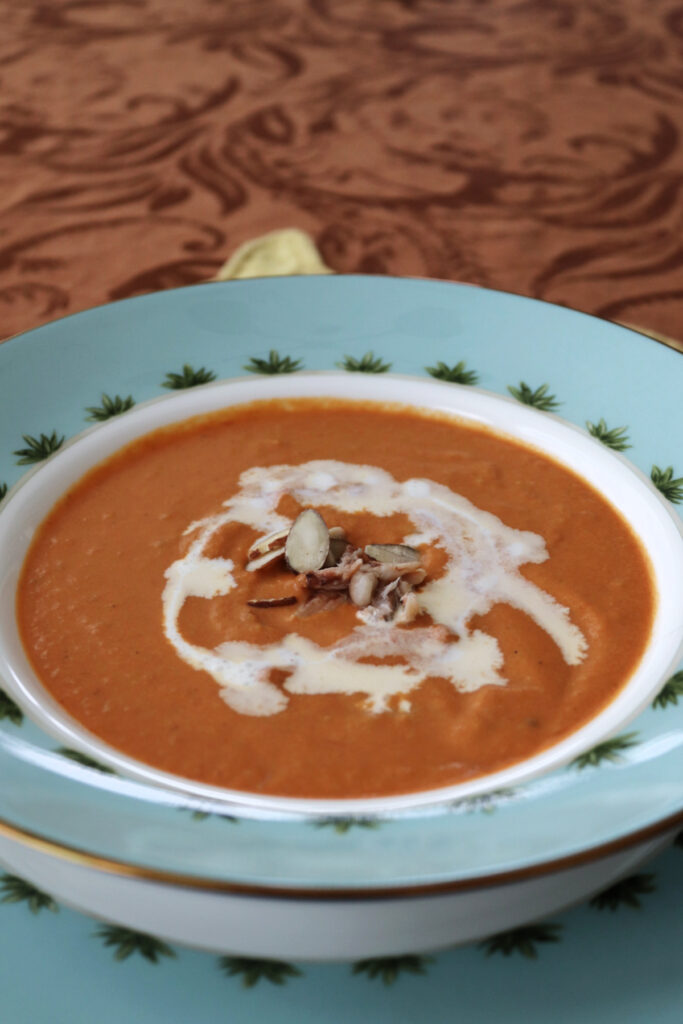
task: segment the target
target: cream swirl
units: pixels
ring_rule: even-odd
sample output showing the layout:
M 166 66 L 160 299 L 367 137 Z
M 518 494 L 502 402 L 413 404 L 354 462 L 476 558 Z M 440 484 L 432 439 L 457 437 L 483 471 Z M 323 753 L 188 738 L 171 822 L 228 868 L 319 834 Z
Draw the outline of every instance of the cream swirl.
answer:
M 502 654 L 496 638 L 467 625 L 473 616 L 486 614 L 494 604 L 504 602 L 526 613 L 554 640 L 567 664 L 576 665 L 586 656 L 587 642 L 565 607 L 518 572 L 522 563 L 540 563 L 549 557 L 543 537 L 535 533 L 513 529 L 443 485 L 424 479 L 398 480 L 378 467 L 321 459 L 301 464 L 251 468 L 241 475 L 239 491 L 225 502 L 221 513 L 190 524 L 185 532 L 195 535 L 186 554 L 168 568 L 163 596 L 164 633 L 181 659 L 194 668 L 208 672 L 219 685 L 221 698 L 239 713 L 267 716 L 284 710 L 289 694 L 364 693 L 368 711 L 385 712 L 392 696 L 410 692 L 431 676 L 446 679 L 459 691 L 468 693 L 485 685 L 505 685 Z M 229 640 L 211 649 L 189 643 L 180 633 L 178 619 L 185 600 L 191 596 L 211 599 L 236 587 L 231 559 L 209 559 L 203 554 L 213 534 L 230 521 L 245 524 L 265 533 L 288 527 L 291 521 L 276 511 L 282 496 L 291 495 L 301 506 L 330 507 L 348 513 L 369 512 L 378 517 L 406 514 L 416 529 L 404 542 L 417 546 L 430 544 L 441 548 L 447 557 L 442 576 L 425 584 L 418 596 L 421 611 L 430 616 L 433 624 L 408 630 L 398 624 L 381 620 L 372 608 L 357 611 L 359 623 L 348 636 L 325 648 L 293 631 L 269 646 Z M 363 658 L 380 659 L 399 654 L 402 664 L 368 664 Z M 281 686 L 269 681 L 273 668 L 289 673 Z M 408 710 L 409 702 L 402 700 L 399 709 Z

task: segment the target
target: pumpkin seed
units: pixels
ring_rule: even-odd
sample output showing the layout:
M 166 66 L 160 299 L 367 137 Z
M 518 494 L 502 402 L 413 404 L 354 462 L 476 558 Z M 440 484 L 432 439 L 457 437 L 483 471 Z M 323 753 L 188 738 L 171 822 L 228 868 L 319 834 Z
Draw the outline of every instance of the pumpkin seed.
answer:
M 259 557 L 248 562 L 245 569 L 250 572 L 256 571 L 282 558 L 285 554 L 285 547 L 283 547 L 267 552 Z
M 377 585 L 377 577 L 371 572 L 366 572 L 359 570 L 350 579 L 348 588 L 349 596 L 352 602 L 358 607 L 364 608 L 370 604 Z
M 312 509 L 305 509 L 296 518 L 288 534 L 285 549 L 285 556 L 288 566 L 297 573 L 304 573 L 321 569 L 325 563 L 330 549 L 330 539 L 328 529 L 322 517 L 318 512 Z
M 407 545 L 397 544 L 370 544 L 365 546 L 364 550 L 367 555 L 374 560 L 383 563 L 387 563 L 398 564 L 415 562 L 420 560 L 420 551 Z
M 338 565 L 342 557 L 348 546 L 346 539 L 332 536 L 330 531 L 330 544 L 328 556 L 325 562 L 325 567 L 332 567 Z
M 283 548 L 289 531 L 289 527 L 273 532 L 256 540 L 251 546 L 247 553 L 247 560 L 255 559 L 271 551 Z

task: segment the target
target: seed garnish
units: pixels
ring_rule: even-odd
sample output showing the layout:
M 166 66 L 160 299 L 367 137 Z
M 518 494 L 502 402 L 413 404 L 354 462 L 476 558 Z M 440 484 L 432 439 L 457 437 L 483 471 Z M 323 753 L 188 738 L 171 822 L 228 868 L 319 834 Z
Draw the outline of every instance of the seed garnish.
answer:
M 247 571 L 252 572 L 256 571 L 284 557 L 285 553 L 284 545 L 283 547 L 267 552 L 259 557 L 248 562 L 245 567 Z
M 349 546 L 346 539 L 332 536 L 330 531 L 330 539 L 329 552 L 325 563 L 325 567 L 330 567 L 338 565 L 342 557 Z
M 367 544 L 364 549 L 365 553 L 374 560 L 383 563 L 389 563 L 398 564 L 414 562 L 419 562 L 420 558 L 420 551 L 407 545 L 399 544 Z
M 284 557 L 287 567 L 297 574 L 297 584 L 308 596 L 296 614 L 305 617 L 349 601 L 359 609 L 370 609 L 380 618 L 406 624 L 413 621 L 421 612 L 419 598 L 413 590 L 427 579 L 419 550 L 404 544 L 367 544 L 363 550 L 348 542 L 344 528 L 334 526 L 328 529 L 321 515 L 315 509 L 302 510 L 289 529 L 279 530 L 256 540 L 249 549 L 246 570 L 256 571 Z M 253 607 L 268 608 L 295 604 L 298 600 L 293 596 L 278 598 L 251 599 L 246 603 Z
M 349 599 L 358 607 L 366 607 L 370 604 L 378 582 L 377 578 L 374 573 L 360 570 L 352 576 L 348 586 Z
M 260 557 L 272 551 L 283 549 L 289 532 L 289 528 L 285 528 L 271 533 L 266 536 L 257 539 L 248 550 L 247 555 L 247 560 L 252 560 Z
M 330 539 L 328 529 L 322 517 L 318 512 L 312 509 L 306 509 L 297 516 L 288 534 L 285 547 L 285 556 L 288 566 L 297 573 L 303 573 L 317 570 L 322 568 L 328 556 L 330 548 Z

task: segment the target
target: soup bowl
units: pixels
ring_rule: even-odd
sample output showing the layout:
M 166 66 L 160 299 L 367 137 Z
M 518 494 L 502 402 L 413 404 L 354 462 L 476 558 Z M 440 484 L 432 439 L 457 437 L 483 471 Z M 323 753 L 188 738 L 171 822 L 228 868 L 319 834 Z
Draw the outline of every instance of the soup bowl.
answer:
M 200 884 L 198 880 L 156 877 L 117 865 L 16 841 L 0 834 L 0 862 L 61 903 L 92 916 L 168 941 L 217 953 L 278 960 L 337 961 L 426 953 L 486 939 L 531 921 L 540 920 L 572 906 L 609 887 L 617 879 L 631 874 L 671 843 L 674 833 L 670 831 L 586 862 L 473 885 L 445 885 L 431 889 L 409 888 L 361 893 L 336 892 L 314 893 L 256 890 L 246 891 L 227 885 Z
M 617 326 L 540 302 L 450 283 L 350 276 L 212 284 L 141 297 L 69 317 L 0 346 L 0 424 L 6 439 L 43 428 L 77 436 L 10 491 L 0 509 L 0 689 L 16 702 L 0 722 L 0 863 L 56 898 L 92 915 L 167 939 L 227 953 L 278 958 L 353 959 L 434 949 L 477 939 L 553 913 L 628 875 L 672 838 L 682 821 L 683 721 L 676 687 L 665 689 L 647 709 L 675 664 L 681 638 L 681 540 L 679 520 L 644 473 L 575 426 L 495 394 L 430 380 L 424 373 L 461 359 L 500 393 L 521 378 L 549 381 L 569 419 L 627 423 L 634 461 L 647 470 L 654 461 L 665 467 L 679 456 L 672 438 L 680 421 L 681 356 Z M 437 411 L 490 429 L 550 456 L 586 480 L 627 520 L 647 554 L 657 598 L 649 644 L 617 697 L 586 725 L 540 755 L 462 785 L 380 799 L 303 801 L 218 789 L 164 773 L 120 753 L 84 729 L 49 696 L 28 664 L 16 630 L 15 597 L 19 573 L 31 539 L 55 501 L 94 465 L 150 430 L 236 402 L 322 395 L 371 402 L 377 400 Z M 164 372 L 186 361 L 237 376 L 252 356 L 276 347 L 325 372 L 227 380 L 145 403 L 80 435 L 85 408 L 103 391 L 147 399 L 158 395 Z M 360 344 L 411 377 L 326 372 Z M 15 458 L 0 452 L 0 478 L 16 480 Z
M 409 810 L 516 786 L 567 764 L 620 730 L 651 702 L 680 656 L 683 643 L 683 542 L 680 523 L 652 483 L 623 457 L 558 417 L 475 388 L 398 376 L 369 379 L 347 374 L 322 372 L 255 380 L 225 380 L 152 401 L 79 435 L 15 488 L 0 510 L 0 677 L 7 692 L 37 725 L 66 745 L 126 776 L 185 795 L 232 806 L 285 814 L 366 814 Z M 159 428 L 181 423 L 192 417 L 267 399 L 322 398 L 378 403 L 453 417 L 458 422 L 485 428 L 543 454 L 571 470 L 594 489 L 627 521 L 647 556 L 656 596 L 654 615 L 648 643 L 637 665 L 612 700 L 592 719 L 550 747 L 509 767 L 454 785 L 385 797 L 318 799 L 273 796 L 225 789 L 164 772 L 118 751 L 81 726 L 45 691 L 23 648 L 16 623 L 16 592 L 21 569 L 33 536 L 55 502 L 90 470 L 125 446 Z

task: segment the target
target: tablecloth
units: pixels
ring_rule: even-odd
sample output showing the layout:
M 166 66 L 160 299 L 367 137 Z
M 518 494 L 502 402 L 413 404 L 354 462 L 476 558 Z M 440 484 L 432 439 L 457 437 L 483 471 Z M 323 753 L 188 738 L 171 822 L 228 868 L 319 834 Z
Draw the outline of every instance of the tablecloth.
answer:
M 2 0 L 0 49 L 0 336 L 4 337 L 90 305 L 211 278 L 237 245 L 259 233 L 292 226 L 310 232 L 326 263 L 336 271 L 426 276 L 460 280 L 522 293 L 679 337 L 683 292 L 683 4 L 674 0 L 188 0 Z

